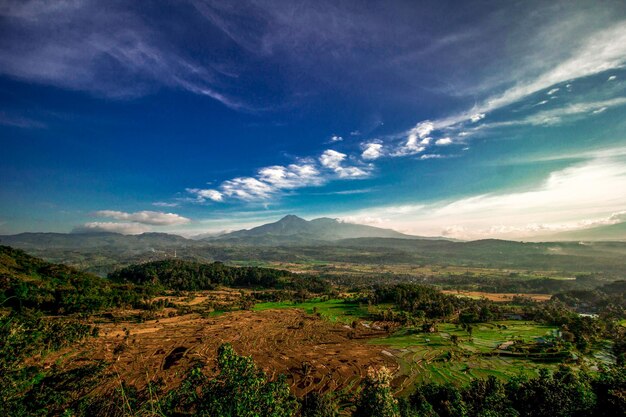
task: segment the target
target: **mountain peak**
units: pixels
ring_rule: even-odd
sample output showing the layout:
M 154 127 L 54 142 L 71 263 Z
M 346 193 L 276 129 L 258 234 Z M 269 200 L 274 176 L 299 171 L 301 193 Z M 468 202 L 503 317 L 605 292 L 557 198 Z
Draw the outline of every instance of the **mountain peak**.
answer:
M 278 223 L 285 222 L 291 222 L 295 221 L 302 222 L 306 222 L 306 220 L 299 217 L 296 215 L 290 214 L 285 216 L 278 221 Z
M 340 222 L 336 219 L 325 217 L 308 221 L 297 216 L 290 214 L 275 222 L 266 224 L 247 230 L 236 231 L 221 236 L 215 239 L 246 239 L 251 242 L 260 243 L 269 242 L 294 243 L 332 241 L 351 238 L 372 237 L 407 238 L 415 238 L 389 229 L 383 229 L 370 226 Z

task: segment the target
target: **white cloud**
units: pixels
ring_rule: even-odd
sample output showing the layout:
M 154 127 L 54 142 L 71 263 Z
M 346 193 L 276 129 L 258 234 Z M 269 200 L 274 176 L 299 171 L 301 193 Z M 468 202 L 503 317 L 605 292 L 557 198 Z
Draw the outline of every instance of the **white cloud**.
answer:
M 331 138 L 331 142 L 336 142 L 343 141 L 343 137 L 337 135 L 333 135 Z
M 434 159 L 442 159 L 443 157 L 443 155 L 437 154 L 423 154 L 425 155 L 421 155 L 420 158 L 421 160 Z
M 248 201 L 268 199 L 275 192 L 275 188 L 268 184 L 252 177 L 237 177 L 223 182 L 220 187 L 224 195 Z
M 364 144 L 364 149 L 361 156 L 364 160 L 374 160 L 380 158 L 383 154 L 383 145 L 378 142 L 372 142 Z
M 559 88 L 554 88 L 550 89 L 547 93 L 547 95 L 552 95 L 559 91 L 561 89 Z
M 149 231 L 149 228 L 144 225 L 136 223 L 100 222 L 90 222 L 73 228 L 72 233 L 100 233 L 105 232 L 127 234 L 140 234 Z
M 267 183 L 278 189 L 291 189 L 315 185 L 319 185 L 321 182 L 318 169 L 311 162 L 300 164 L 291 164 L 287 167 L 281 166 L 272 166 L 263 168 L 259 170 L 259 180 Z
M 515 102 L 529 95 L 559 83 L 574 79 L 588 76 L 623 66 L 626 61 L 626 21 L 622 21 L 608 28 L 599 31 L 587 38 L 579 48 L 575 48 L 570 57 L 546 72 L 529 81 L 521 82 L 516 86 L 506 91 L 502 94 L 488 99 L 483 105 L 484 111 L 489 111 Z
M 390 155 L 395 156 L 404 156 L 411 155 L 422 152 L 426 149 L 426 145 L 430 142 L 431 138 L 428 136 L 435 128 L 433 122 L 427 120 L 419 123 L 413 128 L 409 132 L 405 143 Z
M 483 113 L 476 113 L 470 117 L 471 122 L 475 123 L 483 119 L 486 115 Z
M 596 114 L 601 113 L 610 108 L 626 105 L 626 97 L 620 97 L 602 101 L 575 103 L 549 110 L 545 110 L 526 117 L 521 119 L 485 124 L 481 125 L 476 129 L 485 129 L 511 126 L 528 125 L 545 126 L 558 124 L 573 118 L 579 117 L 586 114 Z
M 607 81 L 611 81 L 616 80 L 617 77 L 614 75 L 610 76 L 609 76 L 607 80 Z
M 158 207 L 169 207 L 169 208 L 173 207 L 177 207 L 179 204 L 179 203 L 161 202 L 153 202 L 152 205 Z
M 382 226 L 420 235 L 438 235 L 445 231 L 447 235 L 463 239 L 474 239 L 490 237 L 513 238 L 529 238 L 550 231 L 570 230 L 604 224 L 612 224 L 626 220 L 626 161 L 617 150 L 612 157 L 610 152 L 597 153 L 594 158 L 554 172 L 541 183 L 524 190 L 476 195 L 452 201 L 441 201 L 428 204 L 410 204 L 399 206 L 370 207 L 356 212 L 332 214 L 333 217 L 363 218 L 368 217 L 383 219 Z
M 435 144 L 439 146 L 445 146 L 449 145 L 453 143 L 452 140 L 448 137 L 443 137 L 445 138 L 441 138 L 436 141 Z
M 368 172 L 361 168 L 353 166 L 344 166 L 342 162 L 346 159 L 347 155 L 334 150 L 328 149 L 320 156 L 319 160 L 322 166 L 332 170 L 341 178 L 358 178 L 367 176 Z
M 358 130 L 353 130 L 355 131 L 351 131 L 350 134 L 352 136 L 360 136 L 361 134 L 362 133 Z
M 323 152 L 319 159 L 319 165 L 313 158 L 302 158 L 296 163 L 285 166 L 276 165 L 260 168 L 255 177 L 238 177 L 224 181 L 215 189 L 207 189 L 189 188 L 185 191 L 196 196 L 193 201 L 201 203 L 210 200 L 217 202 L 225 201 L 226 197 L 250 202 L 268 200 L 278 195 L 283 191 L 306 187 L 323 185 L 332 178 L 326 173 L 321 172 L 322 167 L 331 170 L 340 178 L 361 178 L 369 175 L 370 167 L 345 166 L 347 155 L 330 149 Z
M 0 40 L 0 73 L 20 79 L 93 93 L 97 95 L 116 98 L 135 97 L 147 94 L 163 86 L 186 90 L 195 94 L 208 96 L 234 109 L 250 109 L 247 105 L 219 90 L 228 79 L 211 65 L 190 59 L 171 42 L 165 41 L 154 25 L 150 23 L 130 5 L 110 3 L 104 10 L 94 1 L 57 1 L 52 3 L 38 0 L 21 0 L 0 3 L 0 13 L 3 18 L 3 36 Z
M 582 44 L 577 47 L 572 47 L 569 57 L 547 70 L 532 77 L 518 81 L 516 85 L 499 94 L 492 95 L 469 110 L 429 122 L 429 132 L 455 127 L 462 127 L 463 123 L 474 120 L 476 115 L 489 113 L 491 111 L 510 105 L 538 92 L 564 82 L 601 73 L 611 69 L 622 68 L 626 63 L 626 21 L 622 21 L 609 27 L 594 33 L 585 39 Z M 416 127 L 407 132 L 409 140 L 416 135 Z M 396 156 L 412 154 L 406 151 L 396 152 Z M 546 99 L 536 104 L 540 105 L 547 104 Z M 571 89 L 571 83 L 567 83 L 566 88 Z
M 172 225 L 178 225 L 187 223 L 191 220 L 177 214 L 152 211 L 141 211 L 132 213 L 110 210 L 101 210 L 94 213 L 95 215 L 101 217 L 109 217 L 118 220 L 122 220 L 149 225 L 161 226 Z
M 325 151 L 320 157 L 320 163 L 325 167 L 335 170 L 340 168 L 341 162 L 345 159 L 347 155 L 330 149 Z
M 189 188 L 185 190 L 192 194 L 196 195 L 199 202 L 203 202 L 207 200 L 211 200 L 217 202 L 223 201 L 223 194 L 217 190 L 211 189 L 207 189 Z

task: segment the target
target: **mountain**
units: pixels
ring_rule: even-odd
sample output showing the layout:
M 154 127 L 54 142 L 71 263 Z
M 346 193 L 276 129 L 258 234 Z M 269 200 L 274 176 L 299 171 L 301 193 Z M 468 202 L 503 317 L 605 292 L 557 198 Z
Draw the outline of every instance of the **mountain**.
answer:
M 308 221 L 294 215 L 288 215 L 276 222 L 266 224 L 247 230 L 241 230 L 210 238 L 204 240 L 238 243 L 263 244 L 267 245 L 278 244 L 301 244 L 334 241 L 356 238 L 387 238 L 410 239 L 434 239 L 408 235 L 393 230 L 364 225 L 343 222 L 329 218 L 319 218 Z
M 585 229 L 563 232 L 538 237 L 533 240 L 550 241 L 626 241 L 626 222 L 618 223 L 617 224 L 598 226 Z
M 169 248 L 173 246 L 182 245 L 192 242 L 181 236 L 164 233 L 145 233 L 137 235 L 125 235 L 117 233 L 107 232 L 99 232 L 97 233 L 24 233 L 13 235 L 6 235 L 0 236 L 0 243 L 24 249 L 32 248 L 61 249 L 72 249 L 103 248 L 110 247 L 134 249 L 156 249 Z

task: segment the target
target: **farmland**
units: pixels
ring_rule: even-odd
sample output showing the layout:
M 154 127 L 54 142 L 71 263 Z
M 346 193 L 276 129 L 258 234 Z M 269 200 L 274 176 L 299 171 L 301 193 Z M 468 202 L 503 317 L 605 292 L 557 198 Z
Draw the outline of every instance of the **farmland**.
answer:
M 303 401 L 320 394 L 349 414 L 377 371 L 388 376 L 388 391 L 398 398 L 408 398 L 428 384 L 466 389 L 490 376 L 502 384 L 519 377 L 544 378 L 546 369 L 558 374 L 561 365 L 594 378 L 600 368 L 622 362 L 624 345 L 623 282 L 615 282 L 592 290 L 555 293 L 471 291 L 412 282 L 404 277 L 390 283 L 351 286 L 338 283 L 345 276 L 329 277 L 304 272 L 270 269 L 261 264 L 241 268 L 220 263 L 204 264 L 179 260 L 158 261 L 120 269 L 105 279 L 28 256 L 24 252 L 2 247 L 3 298 L 1 330 L 8 341 L 2 352 L 2 401 L 26 416 L 40 404 L 55 404 L 52 413 L 84 407 L 114 407 L 113 415 L 142 414 L 145 407 L 170 407 L 169 395 L 190 395 L 187 383 L 199 368 L 207 384 L 223 375 L 225 365 L 253 360 L 267 384 L 283 384 L 288 394 Z M 505 272 L 514 281 L 539 281 L 544 279 Z M 471 275 L 459 271 L 460 279 L 471 280 Z M 125 403 L 129 394 L 136 406 Z M 577 314 L 578 307 L 590 313 Z M 555 281 L 570 282 L 563 277 Z

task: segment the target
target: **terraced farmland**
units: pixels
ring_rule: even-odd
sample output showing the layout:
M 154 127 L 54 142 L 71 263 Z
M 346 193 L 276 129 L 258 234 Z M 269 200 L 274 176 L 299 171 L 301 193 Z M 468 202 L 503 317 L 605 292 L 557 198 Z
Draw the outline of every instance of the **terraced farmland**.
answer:
M 471 336 L 458 325 L 447 323 L 438 324 L 436 332 L 426 333 L 410 328 L 401 329 L 390 336 L 370 340 L 371 344 L 386 346 L 396 358 L 400 367 L 400 372 L 406 376 L 400 386 L 401 391 L 408 389 L 413 381 L 463 384 L 472 378 L 492 375 L 503 378 L 524 374 L 534 375 L 538 366 L 546 366 L 546 363 L 536 363 L 527 358 L 511 356 L 504 351 L 497 348 L 506 342 L 515 339 L 525 342 L 532 342 L 541 337 L 548 337 L 556 328 L 540 325 L 530 322 L 516 321 L 505 321 L 501 322 L 474 324 Z M 452 339 L 453 334 L 458 338 L 456 345 Z
M 162 378 L 167 387 L 175 386 L 195 360 L 207 361 L 209 370 L 214 369 L 217 349 L 223 343 L 230 342 L 239 354 L 249 355 L 270 375 L 286 374 L 294 393 L 300 396 L 312 391 L 351 391 L 365 377 L 369 368 L 385 366 L 396 372 L 397 363 L 383 347 L 365 343 L 367 338 L 381 336 L 384 332 L 362 326 L 354 329 L 349 326 L 336 324 L 296 309 L 228 312 L 214 317 L 203 318 L 196 314 L 191 314 L 140 323 L 106 324 L 100 325 L 100 337 L 88 340 L 81 347 L 61 351 L 42 360 L 47 367 L 57 363 L 70 366 L 88 361 L 105 360 L 112 364 L 108 370 L 112 377 L 99 388 L 110 388 L 122 381 L 141 387 L 151 380 Z

